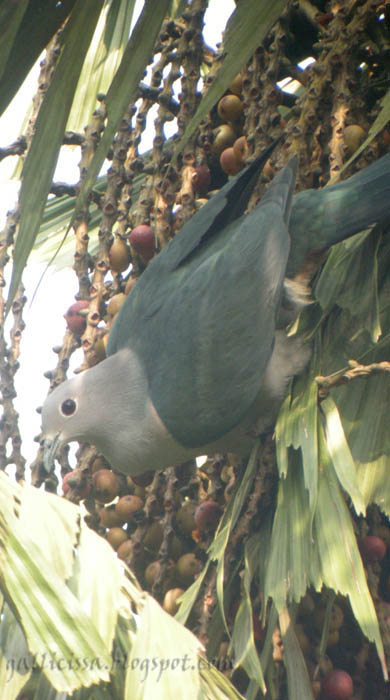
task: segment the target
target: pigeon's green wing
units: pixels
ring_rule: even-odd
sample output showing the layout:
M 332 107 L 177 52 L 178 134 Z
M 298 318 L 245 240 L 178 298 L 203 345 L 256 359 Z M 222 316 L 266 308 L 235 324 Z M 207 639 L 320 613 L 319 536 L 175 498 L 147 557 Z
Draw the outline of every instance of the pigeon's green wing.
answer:
M 295 180 L 296 164 L 296 159 L 274 179 L 261 203 L 249 213 L 229 223 L 229 217 L 220 225 L 202 236 L 198 235 L 196 244 L 191 248 L 188 241 L 180 241 L 180 237 L 191 237 L 194 218 L 159 255 L 137 282 L 119 314 L 110 338 L 110 350 L 130 346 L 136 353 L 146 370 L 152 402 L 169 432 L 182 444 L 189 447 L 200 446 L 220 437 L 237 424 L 250 407 L 256 397 L 273 348 L 275 328 L 289 248 L 287 224 Z M 212 201 L 203 208 L 205 214 L 208 206 L 213 210 Z

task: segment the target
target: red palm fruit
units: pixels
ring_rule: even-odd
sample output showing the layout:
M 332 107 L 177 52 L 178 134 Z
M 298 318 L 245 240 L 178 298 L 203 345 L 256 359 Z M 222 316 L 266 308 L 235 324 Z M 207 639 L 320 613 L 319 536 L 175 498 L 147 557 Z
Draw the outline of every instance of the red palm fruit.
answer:
M 127 534 L 122 528 L 118 527 L 111 527 L 106 534 L 106 539 L 111 545 L 116 552 L 121 545 L 128 540 Z
M 220 519 L 221 513 L 219 505 L 214 501 L 203 501 L 196 509 L 194 515 L 194 519 L 198 529 L 201 531 L 206 531 L 215 530 Z
M 236 157 L 240 162 L 244 161 L 246 157 L 248 152 L 248 147 L 247 142 L 245 136 L 241 136 L 233 143 L 233 150 Z
M 89 302 L 85 300 L 79 300 L 70 306 L 64 315 L 66 322 L 68 328 L 74 335 L 78 337 L 82 336 L 85 330 L 86 326 L 86 315 L 85 311 L 89 308 Z
M 384 557 L 386 553 L 386 545 L 382 538 L 377 536 L 371 535 L 373 536 L 366 536 L 361 538 L 358 543 L 361 555 L 363 559 L 366 563 L 372 563 L 376 561 L 381 561 Z
M 350 675 L 345 671 L 337 669 L 333 669 L 326 674 L 321 683 L 321 692 L 324 700 L 350 700 L 353 693 L 353 683 Z
M 240 171 L 242 167 L 242 163 L 237 157 L 232 147 L 230 147 L 221 152 L 220 159 L 220 164 L 222 169 L 226 174 L 231 175 L 235 175 Z
M 62 486 L 63 493 L 64 495 L 71 489 L 77 493 L 81 499 L 85 498 L 89 495 L 90 491 L 90 483 L 86 479 L 85 473 L 79 470 L 75 470 L 69 472 L 63 477 Z
M 116 504 L 115 508 L 116 512 L 121 519 L 126 522 L 132 518 L 134 514 L 143 508 L 143 500 L 135 495 L 128 494 L 121 497 Z
M 102 503 L 110 503 L 118 494 L 119 486 L 118 481 L 115 475 L 111 470 L 106 469 L 102 469 L 93 474 L 93 479 L 94 489 L 96 500 Z
M 155 235 L 153 230 L 149 225 L 142 224 L 135 227 L 131 232 L 129 236 L 129 240 L 131 245 L 139 256 L 141 257 L 142 261 L 146 264 L 154 257 L 155 251 Z
M 200 195 L 205 195 L 209 188 L 211 179 L 210 172 L 209 168 L 204 165 L 200 165 L 196 167 L 192 176 L 192 182 L 193 188 L 196 193 Z

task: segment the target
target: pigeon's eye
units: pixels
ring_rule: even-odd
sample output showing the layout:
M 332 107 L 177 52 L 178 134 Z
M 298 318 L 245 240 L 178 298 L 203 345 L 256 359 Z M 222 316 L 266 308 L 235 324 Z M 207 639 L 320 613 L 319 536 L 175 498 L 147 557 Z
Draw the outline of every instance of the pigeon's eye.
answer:
M 70 416 L 74 414 L 77 406 L 75 401 L 72 399 L 66 399 L 61 405 L 61 410 L 64 416 Z

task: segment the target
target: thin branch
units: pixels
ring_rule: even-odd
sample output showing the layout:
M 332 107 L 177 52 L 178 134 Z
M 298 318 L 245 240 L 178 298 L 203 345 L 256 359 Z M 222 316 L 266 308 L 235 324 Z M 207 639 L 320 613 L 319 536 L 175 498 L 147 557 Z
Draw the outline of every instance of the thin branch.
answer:
M 322 399 L 326 397 L 332 388 L 345 384 L 354 379 L 372 376 L 373 374 L 386 373 L 390 372 L 390 361 L 385 361 L 368 365 L 363 365 L 353 360 L 348 360 L 349 369 L 345 370 L 345 369 L 327 376 L 317 376 L 315 380 L 319 387 L 319 398 Z
M 7 146 L 0 149 L 0 161 L 9 156 L 18 155 L 22 155 L 25 151 L 27 147 L 26 140 L 24 136 L 19 136 L 14 142 Z

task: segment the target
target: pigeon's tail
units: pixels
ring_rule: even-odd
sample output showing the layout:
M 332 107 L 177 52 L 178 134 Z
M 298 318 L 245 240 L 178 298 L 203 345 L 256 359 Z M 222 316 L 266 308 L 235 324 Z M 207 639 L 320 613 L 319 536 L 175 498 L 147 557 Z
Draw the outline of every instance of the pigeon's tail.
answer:
M 344 240 L 376 223 L 390 219 L 390 154 L 387 154 L 374 163 L 343 182 L 318 190 L 306 190 L 297 194 L 294 198 L 290 224 L 291 250 L 286 273 L 288 277 L 294 277 L 300 270 L 310 252 L 322 250 Z
M 262 169 L 280 139 L 276 139 L 253 162 L 228 181 L 209 201 L 205 206 L 200 208 L 180 232 L 180 236 L 175 237 L 169 244 L 170 248 L 169 266 L 172 269 L 189 262 L 190 258 L 196 256 L 199 248 L 224 230 L 228 222 L 232 223 L 243 216 L 254 188 L 257 182 Z
M 288 163 L 273 179 L 263 196 L 259 206 L 265 205 L 272 201 L 280 206 L 284 213 L 284 222 L 288 228 L 291 212 L 293 195 L 298 167 L 298 157 L 294 156 Z
M 259 176 L 265 164 L 281 139 L 279 138 L 273 141 L 251 164 L 247 166 L 234 177 L 230 179 L 226 185 L 214 197 L 214 201 L 219 197 L 224 197 L 226 202 L 222 214 L 223 226 L 225 226 L 227 220 L 232 221 L 243 215 L 248 205 L 249 200 L 256 185 L 259 179 Z M 218 226 L 218 218 L 216 222 Z

